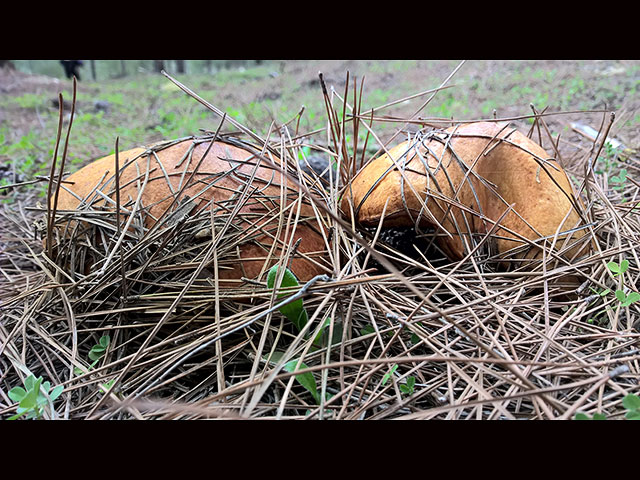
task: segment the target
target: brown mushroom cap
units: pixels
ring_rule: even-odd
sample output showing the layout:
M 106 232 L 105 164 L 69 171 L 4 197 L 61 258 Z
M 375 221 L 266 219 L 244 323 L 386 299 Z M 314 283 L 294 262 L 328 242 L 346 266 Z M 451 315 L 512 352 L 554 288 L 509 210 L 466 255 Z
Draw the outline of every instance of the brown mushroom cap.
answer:
M 443 131 L 435 131 L 398 145 L 365 166 L 354 178 L 344 194 L 341 209 L 351 219 L 351 204 L 358 222 L 365 225 L 377 225 L 387 202 L 384 225 L 395 226 L 423 225 L 445 230 L 448 234 L 440 235 L 438 243 L 450 258 L 459 259 L 505 215 L 491 234 L 496 236 L 490 243 L 500 254 L 543 237 L 553 237 L 558 233 L 567 232 L 583 224 L 576 208 L 580 208 L 567 176 L 557 161 L 549 156 L 543 148 L 518 131 L 489 121 L 455 126 Z M 557 236 L 556 247 L 562 246 L 566 236 L 574 240 L 583 236 L 585 232 L 579 231 Z M 535 257 L 541 253 L 537 247 L 520 256 Z M 571 256 L 581 253 L 577 247 L 564 253 Z
M 215 141 L 180 199 L 194 198 L 194 213 L 210 205 L 210 200 L 217 214 L 229 214 L 246 187 L 247 197 L 233 223 L 232 228 L 256 233 L 239 247 L 239 256 L 235 259 L 219 262 L 219 278 L 224 279 L 255 278 L 278 260 L 289 244 L 301 239 L 290 267 L 302 282 L 324 272 L 326 247 L 311 205 L 300 194 L 294 183 L 287 180 L 281 172 L 246 149 L 221 141 Z M 171 208 L 174 197 L 187 180 L 211 143 L 210 139 L 189 139 L 172 144 L 127 150 L 119 153 L 120 175 L 120 203 L 131 211 L 148 170 L 148 181 L 142 192 L 141 203 L 146 213 L 144 224 L 149 229 Z M 115 155 L 110 155 L 93 162 L 66 178 L 65 188 L 60 189 L 57 210 L 77 210 L 88 202 L 95 208 L 105 207 L 106 202 L 96 190 L 115 200 L 114 181 Z M 286 195 L 286 205 L 301 201 L 299 223 L 288 222 L 290 209 L 280 214 L 281 197 Z M 270 256 L 271 261 L 265 267 L 265 261 L 276 238 L 280 239 Z M 273 162 L 280 166 L 280 159 L 271 156 Z M 294 217 L 297 206 L 293 204 Z M 293 225 L 296 232 L 291 236 Z

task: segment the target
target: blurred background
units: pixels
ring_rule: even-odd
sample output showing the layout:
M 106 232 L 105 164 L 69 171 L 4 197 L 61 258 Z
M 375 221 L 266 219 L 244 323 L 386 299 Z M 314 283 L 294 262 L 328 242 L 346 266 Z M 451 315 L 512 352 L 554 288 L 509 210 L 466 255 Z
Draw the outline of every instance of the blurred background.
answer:
M 264 63 L 264 60 L 87 60 L 83 61 L 82 76 L 89 80 L 94 81 L 125 77 L 129 75 L 142 74 L 152 72 L 158 72 L 162 69 L 170 70 L 177 73 L 188 74 L 210 74 L 222 69 L 239 68 L 246 68 Z M 65 78 L 65 70 L 57 60 L 12 60 L 11 62 L 19 71 L 31 74 L 44 75 L 59 78 Z
M 439 86 L 460 64 L 461 60 L 82 60 L 73 70 L 78 78 L 76 113 L 71 133 L 67 164 L 70 172 L 95 159 L 114 151 L 115 138 L 119 137 L 121 150 L 166 139 L 199 134 L 201 129 L 215 130 L 219 123 L 217 116 L 178 88 L 159 71 L 164 70 L 209 102 L 261 136 L 285 123 L 299 132 L 310 132 L 327 127 L 327 111 L 319 80 L 321 71 L 339 117 L 342 113 L 342 97 L 347 94 L 347 115 L 354 104 L 354 83 L 357 89 L 362 112 L 398 100 L 407 99 L 379 111 L 373 128 L 381 142 L 389 138 L 399 129 L 416 130 L 425 125 L 415 123 L 407 125 L 399 120 L 414 116 L 428 123 L 429 119 L 472 120 L 476 119 L 511 118 L 514 124 L 526 131 L 531 127 L 533 110 L 553 114 L 543 118 L 564 151 L 583 154 L 584 146 L 578 145 L 585 138 L 571 127 L 576 122 L 598 129 L 610 116 L 602 111 L 616 111 L 616 120 L 609 134 L 628 147 L 638 148 L 640 141 L 640 60 L 470 60 L 465 62 L 447 84 L 452 86 L 431 98 L 430 94 L 406 98 Z M 60 60 L 1 60 L 0 68 L 0 185 L 36 175 L 46 175 L 52 158 L 58 123 L 58 93 L 63 95 L 65 122 L 68 126 L 73 84 Z M 325 133 L 309 137 L 309 141 L 328 144 Z M 357 134 L 359 143 L 363 143 L 368 131 L 362 127 Z M 379 145 L 369 139 L 369 148 L 374 152 Z

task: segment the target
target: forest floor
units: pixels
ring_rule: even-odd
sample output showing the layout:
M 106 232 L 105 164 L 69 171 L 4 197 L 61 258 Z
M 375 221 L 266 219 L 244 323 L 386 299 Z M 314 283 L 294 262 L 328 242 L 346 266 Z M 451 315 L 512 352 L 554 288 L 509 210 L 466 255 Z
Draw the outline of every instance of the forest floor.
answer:
M 429 262 L 413 262 L 406 270 L 406 279 L 368 271 L 354 254 L 347 264 L 334 264 L 337 282 L 307 293 L 304 304 L 321 329 L 326 321 L 334 335 L 345 324 L 343 342 L 323 344 L 323 351 L 311 349 L 315 336 L 303 339 L 281 317 L 240 329 L 256 308 L 267 310 L 266 296 L 255 296 L 252 308 L 229 302 L 223 321 L 231 334 L 214 354 L 209 341 L 215 337 L 211 300 L 190 304 L 197 313 L 181 312 L 159 332 L 167 338 L 149 346 L 140 339 L 155 339 L 156 314 L 169 311 L 177 291 L 186 292 L 191 268 L 201 260 L 198 251 L 175 241 L 176 255 L 196 252 L 183 270 L 165 275 L 175 264 L 140 280 L 143 295 L 132 295 L 129 314 L 120 308 L 120 288 L 73 271 L 75 280 L 62 282 L 63 269 L 49 265 L 31 223 L 44 196 L 56 140 L 59 117 L 59 93 L 63 98 L 63 145 L 70 123 L 71 81 L 0 70 L 0 356 L 0 416 L 16 413 L 16 399 L 9 394 L 31 370 L 65 389 L 50 412 L 54 418 L 193 418 L 232 415 L 244 418 L 573 418 L 576 412 L 624 417 L 623 397 L 639 391 L 638 316 L 638 258 L 638 150 L 640 146 L 640 61 L 467 61 L 435 96 L 424 92 L 441 86 L 460 65 L 460 61 L 274 61 L 242 70 L 223 70 L 211 75 L 182 75 L 174 77 L 208 102 L 259 135 L 277 135 L 284 123 L 299 134 L 327 128 L 327 114 L 319 72 L 338 116 L 343 116 L 340 97 L 346 97 L 345 114 L 362 98 L 360 112 L 392 104 L 377 111 L 367 154 L 396 134 L 461 120 L 505 119 L 558 155 L 558 159 L 576 185 L 589 176 L 590 210 L 598 229 L 599 251 L 581 263 L 566 265 L 587 279 L 582 297 L 570 302 L 550 285 L 564 270 L 503 272 L 491 264 L 445 262 L 434 270 Z M 113 151 L 117 137 L 120 150 L 217 129 L 221 119 L 162 75 L 147 74 L 90 82 L 86 73 L 77 85 L 76 112 L 68 140 L 67 173 Z M 289 377 L 263 353 L 297 352 L 312 370 Z M 335 227 L 335 238 L 343 252 L 357 252 L 361 234 Z M 407 285 L 420 285 L 448 316 L 424 312 L 425 306 Z M 609 147 L 578 132 L 578 125 L 608 132 Z M 125 405 L 127 401 L 141 401 L 148 389 L 171 403 Z M 109 393 L 113 409 L 102 410 L 102 395 L 116 377 L 119 389 Z M 308 137 L 314 144 L 333 147 L 327 132 Z M 113 288 L 108 297 L 85 295 L 97 285 Z M 187 352 L 200 352 L 184 365 L 176 363 Z M 122 278 L 140 278 L 131 263 Z M 97 368 L 84 359 L 97 351 Z M 361 128 L 356 139 L 359 146 L 368 132 Z M 135 238 L 121 252 L 139 248 Z M 406 259 L 399 254 L 392 260 L 403 266 Z M 181 331 L 189 323 L 196 333 Z M 166 228 L 167 243 L 175 240 Z

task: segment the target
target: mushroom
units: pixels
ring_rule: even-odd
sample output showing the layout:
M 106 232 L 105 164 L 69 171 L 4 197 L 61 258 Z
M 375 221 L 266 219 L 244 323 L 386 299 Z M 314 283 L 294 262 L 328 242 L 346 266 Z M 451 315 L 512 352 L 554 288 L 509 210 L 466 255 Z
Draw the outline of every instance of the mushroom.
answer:
M 406 141 L 365 165 L 351 181 L 342 198 L 341 207 L 346 217 L 366 226 L 378 225 L 384 210 L 383 226 L 413 226 L 417 228 L 434 227 L 438 235 L 437 244 L 450 259 L 461 260 L 483 240 L 490 253 L 504 257 L 507 252 L 515 258 L 539 258 L 542 254 L 542 244 L 555 245 L 556 251 L 568 257 L 574 257 L 585 253 L 589 243 L 578 241 L 584 234 L 581 206 L 561 165 L 540 146 L 517 130 L 495 122 L 478 122 L 458 125 L 444 130 L 435 130 Z
M 326 273 L 324 258 L 326 250 L 322 232 L 310 203 L 300 193 L 294 182 L 287 180 L 284 174 L 263 157 L 269 157 L 278 166 L 283 165 L 280 159 L 269 153 L 260 156 L 260 151 L 233 138 L 212 142 L 213 137 L 196 137 L 119 152 L 120 184 L 119 198 L 123 216 L 132 211 L 140 192 L 139 209 L 143 210 L 144 226 L 151 229 L 163 216 L 175 213 L 177 209 L 194 213 L 205 208 L 214 208 L 214 215 L 228 215 L 241 202 L 228 232 L 240 232 L 248 237 L 239 246 L 238 258 L 219 262 L 219 279 L 235 280 L 241 277 L 255 278 L 277 261 L 285 250 L 299 241 L 288 266 L 301 281 L 306 281 L 318 274 Z M 93 209 L 115 209 L 115 155 L 113 154 L 92 162 L 66 178 L 59 193 L 57 211 L 80 210 L 90 204 Z M 299 222 L 288 222 L 290 211 L 295 219 L 297 206 L 293 202 L 300 202 Z M 177 203 L 173 199 L 189 180 Z M 286 197 L 283 210 L 279 206 Z M 198 171 L 189 179 L 196 166 Z M 270 261 L 264 264 L 269 255 Z

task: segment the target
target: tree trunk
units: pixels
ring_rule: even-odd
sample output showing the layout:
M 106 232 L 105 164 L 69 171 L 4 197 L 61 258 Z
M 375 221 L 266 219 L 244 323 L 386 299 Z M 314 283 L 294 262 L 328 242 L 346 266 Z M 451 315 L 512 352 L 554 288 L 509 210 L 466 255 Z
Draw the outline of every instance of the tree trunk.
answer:
M 158 73 L 161 73 L 162 70 L 164 70 L 164 60 L 154 60 L 154 71 Z
M 90 60 L 90 67 L 92 76 L 92 80 L 95 82 L 97 80 L 96 71 L 95 60 Z
M 127 75 L 125 62 L 124 60 L 120 60 L 121 72 L 121 77 L 125 77 Z
M 177 73 L 182 74 L 186 73 L 185 72 L 185 60 L 176 60 L 176 67 Z

